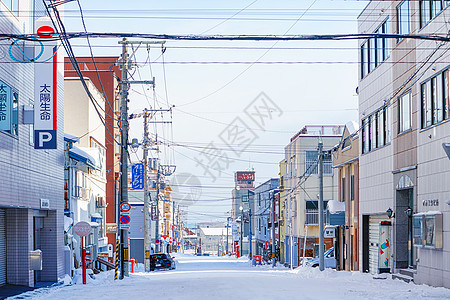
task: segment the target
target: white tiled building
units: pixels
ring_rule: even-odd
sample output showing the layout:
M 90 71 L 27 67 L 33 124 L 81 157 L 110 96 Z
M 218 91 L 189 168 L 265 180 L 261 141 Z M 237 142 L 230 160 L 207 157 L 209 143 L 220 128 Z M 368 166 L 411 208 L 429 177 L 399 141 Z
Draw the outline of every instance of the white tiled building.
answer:
M 417 39 L 402 38 L 394 39 L 373 38 L 360 41 L 359 107 L 361 131 L 360 182 L 360 222 L 363 228 L 360 242 L 361 270 L 373 273 L 387 271 L 410 276 L 417 283 L 424 283 L 432 285 L 450 287 L 450 206 L 446 203 L 450 197 L 450 162 L 441 145 L 450 140 L 449 60 L 448 43 Z M 421 35 L 437 34 L 446 37 L 449 31 L 448 20 L 450 16 L 449 1 L 371 1 L 358 18 L 359 33 L 391 33 Z M 391 247 L 382 248 L 386 238 Z
M 63 275 L 63 247 L 64 169 L 63 124 L 63 85 L 62 68 L 58 68 L 57 105 L 57 150 L 35 150 L 33 142 L 33 125 L 24 124 L 24 105 L 33 105 L 34 95 L 34 63 L 16 63 L 7 53 L 11 42 L 0 44 L 2 54 L 0 68 L 1 85 L 11 94 L 6 100 L 12 109 L 7 113 L 10 119 L 0 125 L 0 272 L 0 285 L 7 284 L 35 286 L 35 282 L 53 282 Z M 23 34 L 35 32 L 33 17 L 44 16 L 43 1 L 0 1 L 0 32 L 5 33 Z M 42 250 L 43 264 L 42 270 L 38 271 L 31 270 L 29 253 L 36 249 Z M 12 46 L 12 52 L 16 58 L 24 59 L 18 48 Z M 35 15 L 30 13 L 35 8 Z M 62 58 L 60 51 L 58 59 Z

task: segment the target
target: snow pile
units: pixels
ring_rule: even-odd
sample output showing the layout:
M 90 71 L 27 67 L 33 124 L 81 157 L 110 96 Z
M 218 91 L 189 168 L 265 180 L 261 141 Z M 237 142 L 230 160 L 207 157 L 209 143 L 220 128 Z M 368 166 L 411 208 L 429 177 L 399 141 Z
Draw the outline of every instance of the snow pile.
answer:
M 328 209 L 329 210 L 331 214 L 335 214 L 341 212 L 345 212 L 345 204 L 344 202 L 340 202 L 336 200 L 329 200 L 327 205 Z
M 336 271 L 329 268 L 321 272 L 318 268 L 301 267 L 294 270 L 288 269 L 280 265 L 273 269 L 271 265 L 265 265 L 253 267 L 250 262 L 244 258 L 237 259 L 232 257 L 198 257 L 190 255 L 175 254 L 178 261 L 177 270 L 152 272 L 146 273 L 142 272 L 141 263 L 137 268 L 138 272 L 123 280 L 114 280 L 114 271 L 105 272 L 89 277 L 87 285 L 78 284 L 57 286 L 50 288 L 37 290 L 23 294 L 14 299 L 23 299 L 27 297 L 35 299 L 142 299 L 146 298 L 195 300 L 206 299 L 334 299 L 450 299 L 450 290 L 443 288 L 437 288 L 421 285 L 409 284 L 396 280 L 391 280 L 389 275 L 386 280 L 379 280 L 373 279 L 372 275 L 355 272 Z

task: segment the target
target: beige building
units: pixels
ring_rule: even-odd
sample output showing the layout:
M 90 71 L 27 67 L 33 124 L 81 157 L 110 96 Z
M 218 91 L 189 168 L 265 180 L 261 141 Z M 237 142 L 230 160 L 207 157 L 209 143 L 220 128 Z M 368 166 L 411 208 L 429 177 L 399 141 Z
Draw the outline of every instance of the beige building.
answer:
M 338 236 L 339 246 L 339 251 L 335 251 L 339 256 L 339 269 L 343 270 L 352 271 L 359 270 L 358 242 L 360 234 L 359 221 L 359 138 L 358 123 L 351 121 L 346 124 L 343 133 L 340 143 L 333 149 L 333 167 L 338 170 L 338 201 L 345 204 L 345 215 L 344 224 L 339 226 Z
M 320 139 L 323 143 L 323 150 L 331 150 L 340 140 L 344 126 L 338 126 L 324 125 L 322 126 L 306 126 L 292 138 L 290 142 L 285 148 L 285 154 L 286 168 L 283 177 L 284 185 L 285 189 L 294 190 L 284 194 L 285 198 L 285 217 L 284 215 L 285 229 L 286 261 L 297 267 L 299 259 L 305 251 L 305 256 L 313 256 L 318 249 L 318 239 L 319 235 L 318 226 L 318 205 L 319 183 L 317 163 L 318 161 L 318 153 L 317 149 Z M 324 176 L 323 180 L 324 190 L 324 207 L 326 212 L 327 201 L 337 199 L 337 170 L 332 169 L 332 160 L 331 156 L 327 156 L 324 160 Z M 332 247 L 332 239 L 326 239 L 326 249 Z M 306 236 L 306 248 L 304 241 Z
M 406 280 L 438 286 L 450 287 L 450 233 L 449 229 L 450 207 L 446 202 L 449 198 L 450 164 L 441 144 L 450 140 L 449 105 L 449 55 L 444 43 L 417 39 L 401 38 L 394 39 L 372 38 L 360 42 L 360 58 L 359 107 L 361 132 L 360 181 L 360 223 L 362 227 L 360 270 L 373 273 L 388 271 Z M 371 1 L 358 18 L 359 33 L 380 33 L 448 36 L 446 21 L 450 15 L 447 1 Z M 382 248 L 388 239 L 390 247 Z

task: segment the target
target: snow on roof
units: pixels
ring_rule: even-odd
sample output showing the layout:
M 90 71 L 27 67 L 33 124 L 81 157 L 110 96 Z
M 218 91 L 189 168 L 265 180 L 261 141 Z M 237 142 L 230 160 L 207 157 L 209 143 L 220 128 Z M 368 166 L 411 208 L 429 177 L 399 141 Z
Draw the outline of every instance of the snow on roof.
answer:
M 348 130 L 350 135 L 351 135 L 355 134 L 358 130 L 358 123 L 357 123 L 354 121 L 350 121 L 344 126 L 346 126 Z
M 345 202 L 340 202 L 337 200 L 329 200 L 327 205 L 328 209 L 329 210 L 331 214 L 335 214 L 341 212 L 345 212 Z
M 200 228 L 204 235 L 210 236 L 214 236 L 227 235 L 227 232 L 225 228 Z M 231 235 L 232 233 L 231 229 L 229 227 L 228 232 L 228 234 Z
M 87 164 L 88 165 L 92 167 L 94 167 L 96 166 L 96 162 L 94 158 L 86 152 L 79 148 L 74 146 L 69 151 L 69 157 L 70 157 L 77 160 Z
M 79 142 L 79 138 L 73 135 L 66 133 L 64 133 L 64 139 L 65 141 L 74 143 Z

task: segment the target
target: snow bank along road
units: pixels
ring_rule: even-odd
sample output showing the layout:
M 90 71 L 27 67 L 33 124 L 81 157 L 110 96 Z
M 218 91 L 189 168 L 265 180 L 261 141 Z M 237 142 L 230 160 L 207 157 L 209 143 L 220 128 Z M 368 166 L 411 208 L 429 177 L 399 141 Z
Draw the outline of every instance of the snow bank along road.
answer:
M 177 269 L 169 271 L 159 271 L 148 273 L 138 272 L 121 281 L 113 281 L 113 272 L 107 272 L 97 275 L 95 280 L 89 280 L 86 286 L 78 284 L 54 287 L 49 289 L 37 290 L 23 294 L 11 299 L 109 299 L 123 299 L 127 300 L 146 299 L 156 299 L 160 300 L 175 299 L 288 299 L 450 299 L 450 290 L 420 285 L 408 284 L 401 281 L 388 279 L 383 280 L 373 279 L 371 275 L 357 272 L 338 272 L 328 269 L 321 273 L 318 269 L 306 268 L 300 268 L 292 271 L 283 267 L 273 269 L 269 266 L 252 267 L 246 259 L 238 259 L 226 257 L 200 257 L 177 255 Z

